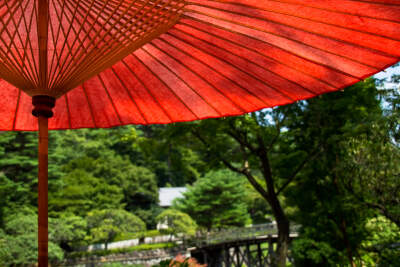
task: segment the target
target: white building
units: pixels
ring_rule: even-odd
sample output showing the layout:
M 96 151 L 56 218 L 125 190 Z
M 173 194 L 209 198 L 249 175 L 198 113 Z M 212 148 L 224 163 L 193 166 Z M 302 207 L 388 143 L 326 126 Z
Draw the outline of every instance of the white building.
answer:
M 183 187 L 171 187 L 169 188 L 159 188 L 159 206 L 163 208 L 168 208 L 172 206 L 174 200 L 179 198 L 183 198 L 183 193 L 187 191 L 187 188 Z M 164 229 L 168 229 L 168 226 L 166 222 L 164 223 L 158 223 L 157 225 L 157 229 L 159 230 Z
M 185 187 L 170 187 L 166 188 L 159 188 L 159 205 L 164 208 L 168 208 L 172 206 L 173 200 L 177 199 L 178 198 L 183 198 L 183 193 L 187 191 L 187 188 Z

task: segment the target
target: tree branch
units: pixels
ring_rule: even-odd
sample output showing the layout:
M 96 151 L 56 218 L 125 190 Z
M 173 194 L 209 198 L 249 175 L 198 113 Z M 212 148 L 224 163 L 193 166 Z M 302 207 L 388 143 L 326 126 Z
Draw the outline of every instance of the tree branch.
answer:
M 275 126 L 277 133 L 270 143 L 267 150 L 270 151 L 278 139 L 281 133 L 281 124 L 286 120 L 288 112 L 287 113 L 287 109 L 286 108 L 286 112 L 283 113 L 283 117 L 280 121 L 278 118 L 275 122 Z
M 302 161 L 294 171 L 288 178 L 284 185 L 280 188 L 278 189 L 277 194 L 278 195 L 284 190 L 285 190 L 288 185 L 294 181 L 297 175 L 307 164 L 309 162 L 318 155 L 321 151 L 319 150 L 319 146 L 317 146 L 317 147 L 313 152 L 309 153 L 307 157 Z
M 246 134 L 244 134 L 231 123 L 229 123 L 231 130 L 227 131 L 228 135 L 229 135 L 233 138 L 243 147 L 245 147 L 249 149 L 252 153 L 256 153 L 256 149 L 247 141 Z M 237 134 L 234 133 L 239 133 L 239 135 Z M 241 137 L 242 135 L 242 139 Z
M 266 183 L 268 192 L 270 196 L 274 196 L 275 194 L 275 190 L 269 160 L 265 144 L 263 139 L 261 135 L 257 134 L 256 138 L 257 138 L 258 143 L 257 154 L 260 159 L 262 174 L 263 172 L 264 179 Z
M 396 216 L 389 212 L 384 206 L 377 203 L 374 203 L 365 201 L 361 203 L 363 203 L 368 207 L 379 210 L 381 213 L 383 215 L 388 219 L 397 225 L 398 228 L 400 228 L 400 219 Z
M 350 186 L 352 185 L 348 185 L 346 188 L 349 193 L 359 201 L 359 202 L 367 207 L 377 210 L 384 216 L 388 219 L 394 223 L 400 228 L 400 219 L 396 216 L 389 212 L 385 206 L 377 203 L 370 202 L 359 196 L 353 189 L 354 188 Z
M 256 179 L 250 172 L 248 168 L 245 163 L 243 168 L 238 168 L 233 165 L 223 157 L 217 152 L 214 151 L 214 155 L 229 169 L 234 172 L 244 175 L 257 192 L 259 192 L 266 200 L 269 197 L 267 192 L 260 184 Z M 209 149 L 212 147 L 210 145 L 197 130 L 192 130 L 192 134 L 200 140 L 203 144 L 205 146 Z

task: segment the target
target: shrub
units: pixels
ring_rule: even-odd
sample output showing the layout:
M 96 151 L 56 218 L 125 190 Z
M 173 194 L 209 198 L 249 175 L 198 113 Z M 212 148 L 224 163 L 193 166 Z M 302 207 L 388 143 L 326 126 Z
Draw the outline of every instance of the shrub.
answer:
M 176 235 L 179 233 L 190 235 L 195 235 L 197 227 L 197 225 L 193 219 L 187 214 L 183 212 L 177 210 L 171 209 L 167 209 L 160 214 L 157 218 L 157 223 L 166 225 L 168 227 L 164 229 L 160 229 L 160 232 L 163 233 Z

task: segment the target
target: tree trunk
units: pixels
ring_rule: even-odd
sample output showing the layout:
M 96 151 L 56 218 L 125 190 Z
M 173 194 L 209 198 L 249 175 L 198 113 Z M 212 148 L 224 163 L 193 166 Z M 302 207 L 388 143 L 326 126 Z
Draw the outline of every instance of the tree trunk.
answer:
M 275 266 L 280 267 L 285 267 L 287 258 L 288 251 L 290 240 L 290 227 L 289 222 L 287 218 L 283 218 L 279 221 L 277 221 L 278 233 L 277 254 L 275 258 Z
M 343 218 L 340 227 L 341 230 L 343 235 L 345 246 L 346 246 L 347 256 L 349 260 L 349 262 L 352 267 L 356 267 L 356 265 L 353 258 L 353 254 L 348 238 L 346 228 L 346 223 L 344 219 Z
M 278 236 L 276 254 L 272 259 L 272 266 L 281 267 L 285 267 L 287 258 L 289 244 L 290 242 L 290 225 L 289 221 L 284 212 L 276 195 L 274 195 L 274 198 L 270 197 L 268 201 L 271 207 L 277 224 L 278 232 Z
M 255 190 L 260 193 L 262 197 L 266 200 L 272 209 L 273 215 L 277 223 L 278 233 L 277 248 L 275 254 L 271 260 L 273 267 L 285 267 L 287 258 L 289 244 L 290 242 L 290 224 L 278 198 L 278 194 L 275 187 L 268 155 L 268 149 L 261 135 L 257 134 L 256 138 L 258 144 L 257 148 L 249 143 L 247 138 L 247 134 L 241 135 L 236 135 L 233 133 L 229 133 L 239 144 L 243 151 L 249 150 L 253 155 L 256 154 L 260 161 L 260 167 L 266 184 L 266 188 L 259 183 L 251 173 L 248 168 L 246 152 L 243 152 L 245 161 L 244 168 L 242 169 L 237 168 L 216 152 L 217 156 L 228 168 L 237 173 L 245 175 L 248 180 Z M 199 133 L 194 131 L 193 134 L 205 145 L 210 148 L 209 144 Z M 234 126 L 233 131 L 237 130 Z
M 290 239 L 290 224 L 288 219 L 282 207 L 275 189 L 274 181 L 272 175 L 270 164 L 266 148 L 264 143 L 261 137 L 258 137 L 259 144 L 259 148 L 258 152 L 261 162 L 261 166 L 267 189 L 267 200 L 272 210 L 274 217 L 276 221 L 278 230 L 278 234 L 277 247 L 276 254 L 272 262 L 272 266 L 281 267 L 285 267 Z

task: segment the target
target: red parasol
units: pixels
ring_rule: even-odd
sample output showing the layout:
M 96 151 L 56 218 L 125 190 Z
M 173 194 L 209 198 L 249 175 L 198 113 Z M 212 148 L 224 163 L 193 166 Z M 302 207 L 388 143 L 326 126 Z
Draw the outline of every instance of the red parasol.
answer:
M 127 124 L 167 123 L 242 114 L 268 107 L 286 104 L 344 88 L 398 62 L 400 58 L 400 2 L 396 0 L 142 0 L 0 0 L 0 130 L 38 130 L 35 117 L 30 115 L 32 98 L 35 107 L 33 113 L 39 120 L 39 266 L 47 266 L 47 129 L 67 129 L 87 127 L 110 127 Z

